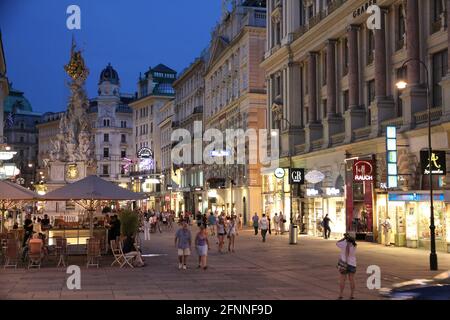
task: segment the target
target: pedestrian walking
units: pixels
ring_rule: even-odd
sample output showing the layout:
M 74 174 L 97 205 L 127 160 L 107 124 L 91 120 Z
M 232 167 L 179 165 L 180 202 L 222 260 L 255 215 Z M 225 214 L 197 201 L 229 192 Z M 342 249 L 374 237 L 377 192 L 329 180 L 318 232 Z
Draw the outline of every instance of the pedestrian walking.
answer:
M 286 219 L 283 213 L 281 211 L 279 217 L 279 222 L 280 234 L 283 235 L 285 231 L 285 227 Z
M 148 217 L 144 217 L 144 241 L 149 240 L 150 240 L 150 224 L 149 219 Z
M 266 242 L 266 237 L 269 227 L 269 222 L 265 214 L 263 214 L 262 217 L 259 222 L 259 228 L 261 229 L 262 241 L 265 242 Z
M 275 216 L 273 218 L 273 222 L 275 230 L 275 235 L 279 235 L 280 233 L 280 226 L 279 221 L 280 219 L 277 212 L 276 214 L 275 212 Z
M 197 250 L 197 252 L 199 257 L 198 264 L 198 268 L 203 268 L 205 271 L 207 268 L 207 257 L 209 246 L 208 236 L 206 231 L 206 227 L 201 225 L 200 230 L 197 234 L 195 239 L 195 243 Z
M 235 252 L 234 247 L 235 249 L 235 240 L 237 233 L 237 229 L 235 217 L 232 217 L 230 221 L 227 226 L 227 230 L 228 246 L 228 252 Z
M 242 214 L 240 214 L 238 215 L 238 219 L 237 223 L 238 221 L 238 226 L 239 230 L 242 230 L 243 228 L 243 219 Z
M 253 225 L 255 232 L 255 236 L 258 235 L 259 223 L 259 218 L 257 213 L 255 212 L 254 216 L 252 217 Z
M 343 299 L 343 294 L 345 287 L 345 283 L 348 276 L 350 284 L 351 292 L 350 299 L 354 299 L 355 284 L 354 277 L 356 270 L 356 249 L 357 245 L 355 239 L 347 233 L 344 236 L 344 238 L 336 243 L 337 246 L 340 250 L 340 256 L 339 261 L 337 267 L 340 274 L 340 294 L 338 299 Z
M 222 253 L 222 251 L 224 243 L 224 237 L 226 233 L 225 227 L 225 223 L 223 218 L 221 216 L 218 220 L 217 225 L 218 243 L 218 249 L 219 253 Z
M 384 240 L 385 246 L 390 246 L 391 244 L 391 236 L 392 226 L 390 220 L 390 218 L 389 215 L 381 225 L 383 229 Z
M 180 269 L 186 270 L 187 268 L 187 257 L 191 255 L 190 250 L 192 242 L 191 241 L 191 233 L 189 229 L 188 230 L 188 225 L 186 221 L 182 221 L 182 227 L 178 230 L 177 231 L 175 237 L 175 245 L 178 250 L 179 268 Z
M 324 232 L 324 237 L 325 239 L 329 239 L 331 234 L 331 230 L 330 225 L 331 220 L 328 216 L 328 214 L 325 214 L 327 215 L 323 218 L 322 225 Z
M 214 216 L 213 212 L 210 212 L 210 214 L 208 218 L 209 228 L 210 234 L 213 236 L 215 236 L 216 220 L 217 220 L 215 214 Z

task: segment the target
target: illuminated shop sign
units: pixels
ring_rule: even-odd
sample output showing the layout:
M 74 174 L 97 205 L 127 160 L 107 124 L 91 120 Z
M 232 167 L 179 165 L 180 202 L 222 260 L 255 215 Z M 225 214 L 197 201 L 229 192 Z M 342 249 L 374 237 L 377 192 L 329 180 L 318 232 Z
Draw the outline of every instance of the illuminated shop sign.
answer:
M 312 197 L 320 195 L 319 194 L 319 190 L 315 189 L 307 189 L 306 192 L 308 197 Z
M 305 173 L 304 175 L 305 170 L 304 169 L 300 169 L 290 168 L 289 171 L 289 184 L 292 185 L 303 185 L 305 182 Z
M 137 156 L 138 158 L 143 159 L 153 158 L 153 152 L 150 148 L 146 147 L 145 147 L 138 149 Z
M 374 166 L 373 161 L 363 160 L 359 160 L 354 163 L 353 168 L 353 177 L 355 182 L 372 181 L 374 180 Z
M 306 181 L 310 183 L 315 184 L 322 182 L 325 178 L 325 175 L 321 172 L 317 170 L 313 170 L 313 171 L 308 172 L 305 177 Z
M 231 156 L 231 151 L 229 150 L 213 150 L 210 152 L 210 156 L 213 157 L 227 157 Z
M 387 171 L 387 188 L 398 188 L 398 167 L 397 162 L 398 158 L 397 147 L 397 128 L 394 126 L 388 126 L 386 133 L 386 149 Z
M 154 169 L 154 159 L 153 152 L 150 148 L 146 147 L 142 147 L 144 148 L 139 149 L 137 153 L 138 158 L 140 159 L 139 164 L 139 171 L 150 171 Z
M 446 151 L 432 151 L 431 162 L 431 170 L 433 175 L 446 175 Z M 421 170 L 423 175 L 430 175 L 430 164 L 429 151 L 420 151 Z
M 430 200 L 430 196 L 431 195 L 427 194 L 408 193 L 404 194 L 389 194 L 389 201 L 396 201 L 415 202 L 426 202 Z M 444 201 L 445 197 L 444 198 L 444 194 L 434 194 L 432 198 L 436 201 Z
M 339 189 L 333 188 L 326 188 L 326 195 L 329 196 L 337 196 L 341 194 L 339 193 L 341 193 Z

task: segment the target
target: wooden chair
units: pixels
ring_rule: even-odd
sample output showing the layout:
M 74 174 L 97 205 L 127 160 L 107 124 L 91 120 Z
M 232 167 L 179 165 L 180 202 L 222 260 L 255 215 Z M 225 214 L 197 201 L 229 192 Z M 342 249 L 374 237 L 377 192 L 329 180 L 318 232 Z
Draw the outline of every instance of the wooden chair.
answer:
M 56 240 L 56 244 L 55 249 L 56 257 L 58 260 L 57 268 L 62 264 L 63 267 L 66 267 L 67 253 L 67 239 L 60 237 L 59 237 L 54 240 Z
M 5 258 L 4 268 L 11 267 L 17 268 L 17 266 L 19 259 L 19 244 L 17 240 L 13 239 L 8 239 L 6 243 Z
M 110 247 L 113 254 L 115 260 L 112 262 L 111 266 L 113 266 L 117 263 L 120 266 L 123 262 L 123 258 L 121 252 L 118 247 L 118 242 L 115 240 L 111 240 L 110 243 Z
M 128 252 L 126 255 L 123 251 L 123 241 L 121 240 L 119 244 L 119 249 L 120 253 L 123 257 L 123 261 L 124 260 L 120 268 L 124 268 L 123 267 L 128 265 L 129 267 L 134 268 L 133 263 L 135 259 L 135 255 L 130 255 Z
M 89 268 L 89 266 L 94 266 L 99 267 L 99 260 L 101 256 L 100 241 L 99 239 L 88 239 L 87 242 L 87 268 Z
M 43 240 L 34 242 L 32 238 L 29 243 L 28 256 L 29 260 L 28 269 L 31 268 L 36 267 L 40 269 L 43 257 Z

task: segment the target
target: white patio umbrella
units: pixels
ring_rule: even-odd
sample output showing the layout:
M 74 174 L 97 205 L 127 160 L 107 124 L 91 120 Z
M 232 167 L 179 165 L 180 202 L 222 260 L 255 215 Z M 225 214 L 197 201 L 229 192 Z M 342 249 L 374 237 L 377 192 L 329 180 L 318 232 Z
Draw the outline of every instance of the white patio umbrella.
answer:
M 60 188 L 49 193 L 42 197 L 46 200 L 51 201 L 64 201 L 69 200 L 74 201 L 77 203 L 89 212 L 90 222 L 90 236 L 93 237 L 93 212 L 100 207 L 103 201 L 139 200 L 147 198 L 144 194 L 132 192 L 120 187 L 113 183 L 100 178 L 96 176 L 88 176 L 88 177 Z
M 30 201 L 39 200 L 40 196 L 36 193 L 21 186 L 15 183 L 5 180 L 0 181 L 0 204 L 2 215 L 1 227 L 0 230 L 3 231 L 4 225 L 4 212 L 6 209 L 10 209 L 14 207 L 14 206 L 23 202 Z

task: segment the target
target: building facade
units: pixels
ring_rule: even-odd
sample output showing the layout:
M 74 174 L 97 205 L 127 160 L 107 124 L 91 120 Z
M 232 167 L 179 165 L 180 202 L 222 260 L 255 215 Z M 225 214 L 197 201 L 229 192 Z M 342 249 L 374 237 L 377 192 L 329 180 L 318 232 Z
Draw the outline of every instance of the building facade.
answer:
M 265 127 L 266 123 L 265 115 L 266 93 L 263 69 L 259 65 L 264 54 L 266 17 L 265 1 L 239 1 L 234 3 L 231 12 L 224 15 L 222 20 L 213 31 L 210 48 L 211 52 L 205 71 L 205 106 L 203 112 L 204 130 L 217 129 L 225 136 L 225 129 L 253 129 L 257 131 Z M 206 184 L 202 199 L 207 199 L 207 207 L 213 211 L 242 214 L 244 223 L 249 222 L 252 214 L 256 212 L 261 213 L 261 166 L 257 163 L 251 164 L 247 163 L 230 165 L 225 164 L 227 157 L 234 156 L 234 146 L 222 146 L 218 145 L 216 150 L 218 155 L 214 165 L 204 165 L 204 177 Z M 245 154 L 248 159 L 249 145 L 248 141 L 238 147 L 245 148 Z
M 179 129 L 183 129 L 189 131 L 192 142 L 196 128 L 194 124 L 203 122 L 203 115 L 205 91 L 205 83 L 203 75 L 209 58 L 209 49 L 205 49 L 202 53 L 191 65 L 182 72 L 174 83 L 175 95 L 175 99 L 174 103 L 175 113 L 173 125 L 174 130 Z M 199 211 L 203 212 L 207 207 L 207 202 L 204 203 L 203 198 L 204 182 L 203 169 L 201 165 L 187 164 L 182 164 L 175 168 L 175 172 L 179 178 L 178 189 L 173 191 L 177 193 L 179 211 L 186 211 L 195 212 Z M 194 155 L 194 143 L 191 146 L 191 155 Z M 201 128 L 199 134 L 202 135 Z
M 9 146 L 17 153 L 12 161 L 16 164 L 16 167 L 20 170 L 20 174 L 16 178 L 16 182 L 26 187 L 30 187 L 34 184 L 36 167 L 38 164 L 38 131 L 36 126 L 40 119 L 41 114 L 33 112 L 31 105 L 25 96 L 23 92 L 10 88 L 9 93 L 4 102 L 4 117 L 6 120 L 6 124 L 4 128 L 4 136 Z
M 134 155 L 131 176 L 132 190 L 138 192 L 146 192 L 150 197 L 140 205 L 144 209 L 161 209 L 161 143 L 159 122 L 161 121 L 160 110 L 165 104 L 173 99 L 175 95 L 172 85 L 176 78 L 176 72 L 163 64 L 160 64 L 153 68 L 150 68 L 144 75 L 139 77 L 137 99 L 129 105 L 133 111 L 133 117 L 134 127 L 133 131 L 134 143 Z
M 433 148 L 443 150 L 449 149 L 448 128 L 450 100 L 448 62 L 449 35 L 447 31 L 449 1 L 386 0 L 370 1 L 314 1 L 272 0 L 268 3 L 266 54 L 261 66 L 265 69 L 268 89 L 267 110 L 267 124 L 269 128 L 281 130 L 281 143 L 282 165 L 307 169 L 306 185 L 292 194 L 293 211 L 300 214 L 302 231 L 321 236 L 320 222 L 327 213 L 333 222 L 332 227 L 337 237 L 348 231 L 370 240 L 382 241 L 380 225 L 388 215 L 393 222 L 394 234 L 391 241 L 397 245 L 415 247 L 430 247 L 429 218 L 429 201 L 427 176 L 420 171 L 420 151 L 427 149 L 427 105 L 431 106 Z M 447 187 L 447 176 L 435 176 L 434 183 L 438 193 L 435 209 L 436 228 L 439 250 L 447 251 L 450 240 L 450 219 L 444 194 Z M 265 205 L 286 210 L 290 203 L 289 185 L 268 173 L 264 177 Z M 396 127 L 398 134 L 398 188 L 387 189 L 386 129 L 389 125 Z M 380 29 L 369 28 L 366 10 L 373 3 L 380 7 Z M 409 86 L 403 91 L 398 90 L 395 83 L 404 78 Z M 371 174 L 363 177 L 357 173 L 363 168 Z M 430 98 L 427 104 L 427 79 L 429 80 Z
M 1 146 L 4 142 L 3 134 L 4 120 L 4 101 L 8 95 L 9 93 L 9 84 L 8 79 L 6 75 L 6 63 L 5 56 L 3 48 L 3 44 L 1 36 L 1 32 L 0 34 L 0 144 Z
M 95 152 L 97 164 L 97 174 L 101 177 L 116 183 L 126 188 L 129 188 L 129 176 L 126 170 L 127 160 L 132 158 L 134 154 L 133 137 L 133 117 L 132 110 L 128 104 L 134 100 L 134 95 L 120 94 L 120 80 L 117 72 L 110 64 L 101 72 L 98 87 L 98 96 L 90 101 L 90 107 L 89 112 L 93 130 L 95 137 Z

